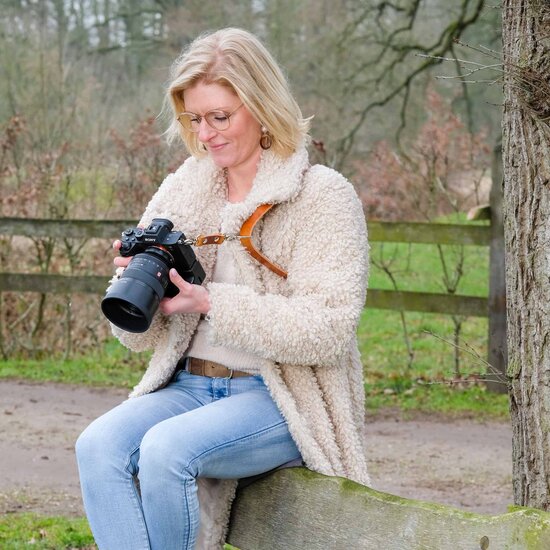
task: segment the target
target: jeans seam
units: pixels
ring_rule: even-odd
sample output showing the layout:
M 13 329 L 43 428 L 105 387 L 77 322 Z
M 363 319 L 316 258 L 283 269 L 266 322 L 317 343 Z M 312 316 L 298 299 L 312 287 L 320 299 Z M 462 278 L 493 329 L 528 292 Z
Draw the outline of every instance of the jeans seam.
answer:
M 136 446 L 129 455 L 124 470 L 131 476 L 128 481 L 130 484 L 130 490 L 131 500 L 135 507 L 140 521 L 142 533 L 144 536 L 145 548 L 150 549 L 150 543 L 148 531 L 140 498 L 138 494 L 136 484 L 134 480 L 134 475 L 138 475 L 139 469 L 136 474 L 132 473 L 129 467 L 131 463 L 131 458 L 140 448 L 140 446 Z
M 183 483 L 183 501 L 184 499 L 187 515 L 187 540 L 182 542 L 184 543 L 182 547 L 183 550 L 187 550 L 189 548 L 189 544 L 191 533 L 191 514 L 189 502 L 190 500 L 190 496 L 188 493 L 188 480 L 184 478 Z
M 145 543 L 144 548 L 150 549 L 150 543 L 148 531 L 146 523 L 144 518 L 142 506 L 140 504 L 140 499 L 137 493 L 137 489 L 135 483 L 133 479 L 129 479 L 131 500 L 136 508 L 137 514 L 139 516 L 140 524 L 143 539 Z

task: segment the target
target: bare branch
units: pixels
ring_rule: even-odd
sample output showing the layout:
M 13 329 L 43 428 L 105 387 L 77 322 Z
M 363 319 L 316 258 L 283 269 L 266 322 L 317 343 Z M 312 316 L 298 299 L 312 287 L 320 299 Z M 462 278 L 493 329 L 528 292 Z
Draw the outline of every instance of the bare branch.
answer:
M 484 7 L 484 0 L 462 0 L 457 19 L 447 25 L 433 43 L 425 45 L 417 42 L 407 43 L 396 40 L 402 33 L 413 28 L 421 1 L 416 0 L 407 12 L 408 20 L 389 34 L 381 44 L 382 48 L 375 57 L 367 60 L 354 69 L 354 76 L 348 78 L 345 87 L 346 93 L 368 92 L 373 85 L 379 90 L 382 83 L 387 81 L 390 75 L 394 75 L 395 69 L 406 61 L 410 53 L 422 56 L 426 60 L 408 72 L 378 98 L 367 102 L 357 114 L 355 122 L 341 139 L 338 149 L 340 153 L 339 164 L 341 166 L 353 147 L 358 133 L 372 110 L 386 105 L 401 95 L 403 102 L 400 111 L 400 124 L 397 131 L 398 140 L 406 121 L 406 112 L 413 82 L 422 73 L 445 60 L 447 53 L 451 53 L 458 37 L 471 25 L 477 21 Z M 355 75 L 369 71 L 375 67 L 379 68 L 373 77 L 358 83 Z M 377 6 L 380 12 L 389 8 L 398 11 L 393 3 L 381 2 Z M 370 10 L 364 10 L 363 15 L 367 15 Z M 383 62 L 391 55 L 388 63 Z M 399 12 L 405 13 L 400 7 Z

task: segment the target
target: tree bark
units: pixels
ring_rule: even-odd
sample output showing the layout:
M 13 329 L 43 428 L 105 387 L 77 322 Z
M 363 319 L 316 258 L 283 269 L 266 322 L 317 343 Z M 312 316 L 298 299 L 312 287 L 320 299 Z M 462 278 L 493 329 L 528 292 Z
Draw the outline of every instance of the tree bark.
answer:
M 550 140 L 550 2 L 546 0 L 503 0 L 504 114 L 503 123 L 504 207 L 506 258 L 508 337 L 510 392 L 510 406 L 513 429 L 513 476 L 515 503 L 550 510 Z

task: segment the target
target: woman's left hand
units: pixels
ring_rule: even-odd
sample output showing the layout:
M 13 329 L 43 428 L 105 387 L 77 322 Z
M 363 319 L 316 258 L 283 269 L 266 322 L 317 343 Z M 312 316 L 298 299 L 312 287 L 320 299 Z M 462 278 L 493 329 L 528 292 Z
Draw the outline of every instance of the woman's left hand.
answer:
M 176 269 L 172 268 L 169 273 L 170 281 L 179 289 L 179 293 L 175 296 L 171 298 L 164 298 L 160 304 L 160 311 L 166 315 L 170 315 L 176 313 L 198 313 L 207 314 L 210 308 L 209 294 L 205 287 L 187 282 L 177 273 Z

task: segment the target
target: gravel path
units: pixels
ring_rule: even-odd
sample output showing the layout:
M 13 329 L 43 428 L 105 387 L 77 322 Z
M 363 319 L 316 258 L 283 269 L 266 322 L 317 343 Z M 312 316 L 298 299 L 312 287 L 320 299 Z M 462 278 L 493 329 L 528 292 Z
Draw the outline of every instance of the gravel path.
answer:
M 376 489 L 411 498 L 449 504 L 466 510 L 487 513 L 504 513 L 512 500 L 511 475 L 511 427 L 506 423 L 440 419 L 432 416 L 408 419 L 387 412 L 370 418 L 367 426 L 370 472 Z M 73 448 L 77 436 L 89 422 L 124 399 L 126 392 L 119 390 L 93 389 L 56 384 L 35 384 L 17 381 L 0 381 L 0 514 L 31 511 L 53 515 L 83 515 Z

